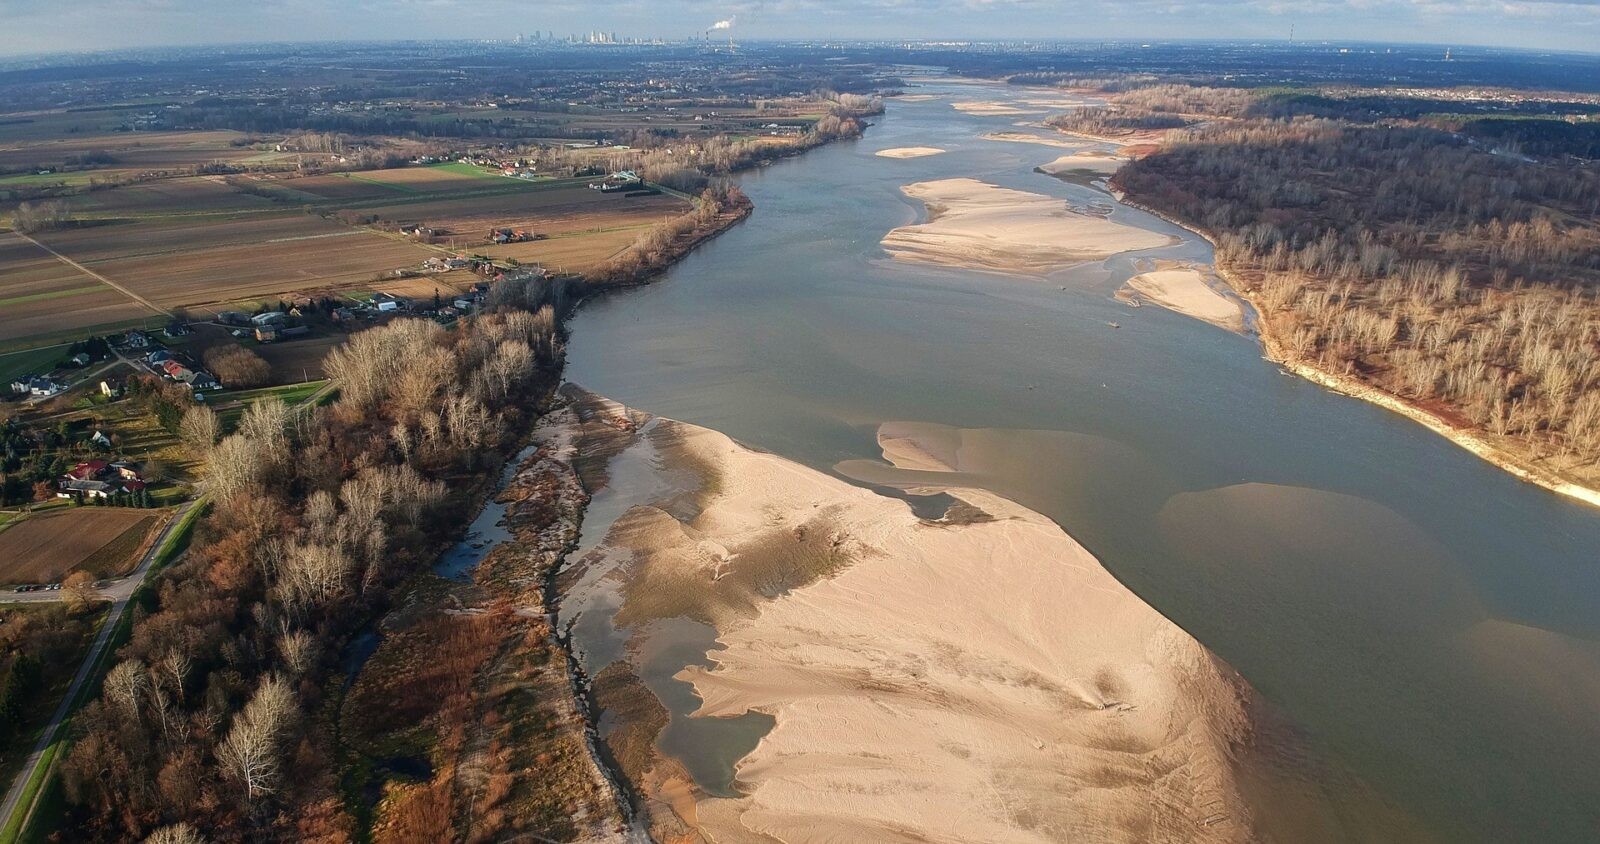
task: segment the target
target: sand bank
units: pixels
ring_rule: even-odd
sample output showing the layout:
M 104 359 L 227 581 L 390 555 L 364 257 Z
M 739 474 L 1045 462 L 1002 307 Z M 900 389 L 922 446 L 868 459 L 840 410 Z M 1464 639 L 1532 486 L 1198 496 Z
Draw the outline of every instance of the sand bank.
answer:
M 1145 299 L 1160 306 L 1234 332 L 1244 332 L 1244 313 L 1240 302 L 1224 295 L 1209 285 L 1200 271 L 1192 268 L 1171 268 L 1144 273 L 1130 279 L 1118 294 L 1118 298 L 1126 300 Z
M 1127 162 L 1127 159 L 1115 155 L 1085 150 L 1061 156 L 1052 161 L 1035 168 L 1049 175 L 1060 177 L 1076 175 L 1087 175 L 1099 177 L 1111 175 Z
M 769 454 L 750 451 L 713 431 L 673 423 L 681 448 L 718 478 L 692 522 L 652 528 L 654 581 L 699 581 L 706 592 L 720 592 L 749 555 L 758 570 L 770 570 L 774 536 L 831 551 L 814 582 L 782 585 L 751 606 L 717 602 L 722 649 L 712 653 L 716 668 L 683 671 L 703 700 L 703 718 L 769 712 L 777 724 L 736 767 L 742 797 L 698 799 L 692 821 L 707 840 L 1020 842 L 1185 840 L 1230 841 L 1250 838 L 1249 819 L 1235 786 L 1230 753 L 1247 729 L 1239 682 L 1200 645 L 1121 586 L 1087 551 L 1048 519 L 992 494 L 966 488 L 949 491 L 968 506 L 960 522 L 918 519 L 909 506 Z M 880 438 L 886 458 L 933 474 L 950 467 L 955 447 L 921 438 L 918 430 L 885 428 Z
M 1074 150 L 1081 150 L 1086 147 L 1086 143 L 1070 141 L 1057 137 L 1053 137 L 1024 132 L 991 132 L 980 136 L 986 140 L 1036 144 Z
M 1083 262 L 1101 260 L 1121 252 L 1166 246 L 1176 242 L 1175 238 L 1073 210 L 1061 199 L 998 187 L 974 179 L 960 178 L 918 183 L 903 188 L 905 194 L 928 205 L 929 222 L 897 228 L 887 234 L 881 244 L 891 256 L 904 260 L 1026 275 L 1040 275 Z
M 896 148 L 881 150 L 875 153 L 877 156 L 889 158 L 903 159 L 925 157 L 945 153 L 944 149 L 932 147 L 917 146 Z
M 1012 103 L 987 101 L 960 101 L 951 103 L 953 108 L 966 114 L 985 116 L 1012 116 L 1045 114 L 1048 110 L 1035 108 L 1024 108 Z

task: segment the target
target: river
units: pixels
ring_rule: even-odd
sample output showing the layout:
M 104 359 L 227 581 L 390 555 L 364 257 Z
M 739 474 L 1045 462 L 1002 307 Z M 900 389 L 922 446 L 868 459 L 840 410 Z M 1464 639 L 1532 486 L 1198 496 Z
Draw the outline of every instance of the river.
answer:
M 1600 567 L 1600 512 L 1523 483 L 1397 415 L 1286 375 L 1262 358 L 1258 342 L 1155 307 L 1132 309 L 1110 297 L 1141 257 L 1210 261 L 1210 246 L 1192 233 L 1120 205 L 1112 219 L 1184 237 L 1181 244 L 1074 268 L 1044 281 L 897 263 L 882 254 L 879 238 L 923 213 L 899 188 L 916 181 L 963 176 L 1082 203 L 1110 201 L 1104 193 L 1032 172 L 1062 150 L 981 138 L 1045 115 L 962 114 L 951 101 L 1017 99 L 1015 88 L 934 84 L 917 90 L 935 98 L 893 102 L 863 140 L 829 146 L 741 177 L 758 210 L 747 222 L 696 251 L 652 286 L 587 303 L 572 323 L 569 380 L 635 408 L 721 430 L 746 444 L 831 472 L 879 459 L 874 432 L 883 421 L 915 421 L 964 429 L 975 482 L 1053 518 L 1097 555 L 1118 579 L 1240 671 L 1317 759 L 1356 778 L 1442 839 L 1573 841 L 1600 837 Z M 943 155 L 901 160 L 875 157 L 875 150 L 910 146 L 944 147 Z M 1320 785 L 1333 812 L 1360 810 L 1331 781 Z M 752 739 L 745 728 L 734 742 L 747 751 Z

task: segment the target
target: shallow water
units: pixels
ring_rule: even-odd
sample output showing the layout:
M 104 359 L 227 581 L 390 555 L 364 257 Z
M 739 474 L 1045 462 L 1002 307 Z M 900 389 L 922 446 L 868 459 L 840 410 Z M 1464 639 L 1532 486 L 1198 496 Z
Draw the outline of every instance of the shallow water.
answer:
M 864 140 L 832 146 L 742 177 L 758 211 L 749 221 L 696 251 L 656 285 L 587 304 L 574 321 L 568 373 L 572 381 L 633 407 L 721 430 L 747 444 L 875 485 L 907 480 L 878 461 L 875 428 L 888 420 L 934 423 L 963 438 L 963 468 L 971 480 L 1057 519 L 1121 580 L 1240 671 L 1320 757 L 1352 771 L 1397 808 L 1447 840 L 1594 840 L 1600 830 L 1600 630 L 1600 513 L 1516 480 L 1397 415 L 1281 374 L 1250 340 L 1154 307 L 1130 308 L 1110 296 L 1140 258 L 1211 259 L 1205 241 L 1137 210 L 1117 207 L 1113 219 L 1185 236 L 1184 243 L 1032 280 L 891 262 L 877 246 L 883 234 L 922 215 L 898 190 L 912 181 L 965 176 L 1086 204 L 1105 195 L 1030 171 L 1063 153 L 1058 148 L 980 139 L 1030 117 L 959 114 L 944 99 L 894 104 Z M 945 147 L 943 155 L 899 161 L 875 157 L 878 149 L 916 145 Z M 954 99 L 1002 99 L 1016 92 L 962 85 Z M 726 757 L 742 754 L 741 737 L 720 748 Z M 1324 783 L 1332 804 L 1346 798 Z

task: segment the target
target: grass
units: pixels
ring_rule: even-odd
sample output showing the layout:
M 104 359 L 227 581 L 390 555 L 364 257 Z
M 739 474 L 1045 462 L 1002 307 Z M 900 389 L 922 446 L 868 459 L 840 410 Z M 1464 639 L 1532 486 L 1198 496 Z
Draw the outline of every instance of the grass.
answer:
M 41 374 L 54 368 L 56 364 L 66 357 L 66 348 L 59 346 L 53 346 L 0 354 L 0 389 L 8 390 L 11 381 L 29 374 Z
M 16 811 L 0 830 L 0 844 L 15 844 L 22 841 L 43 841 L 59 827 L 65 804 L 61 794 L 55 763 L 67 745 L 67 728 L 70 720 L 87 701 L 92 691 L 99 688 L 116 652 L 131 636 L 134 612 L 124 611 L 104 648 L 99 655 L 89 678 L 74 697 L 65 718 L 29 777 Z M 130 598 L 129 605 L 144 605 L 152 593 L 151 579 L 188 547 L 196 523 L 209 507 L 209 503 L 202 500 L 196 502 L 174 527 L 159 547 L 145 579 Z
M 232 431 L 237 425 L 248 405 L 272 397 L 277 397 L 290 406 L 300 405 L 310 399 L 328 384 L 328 380 L 315 380 L 287 385 L 213 394 L 208 400 L 212 406 L 237 402 L 237 406 L 216 411 L 224 431 Z M 326 397 L 317 403 L 326 403 Z

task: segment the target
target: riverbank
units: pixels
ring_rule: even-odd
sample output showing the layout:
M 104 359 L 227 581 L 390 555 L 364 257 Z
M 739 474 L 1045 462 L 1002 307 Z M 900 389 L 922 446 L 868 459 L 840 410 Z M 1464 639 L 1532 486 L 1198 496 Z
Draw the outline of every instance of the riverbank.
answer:
M 972 178 L 953 178 L 912 184 L 901 188 L 905 195 L 924 204 L 928 218 L 926 222 L 894 228 L 880 242 L 894 259 L 1012 274 L 1041 276 L 1079 263 L 1102 260 L 1118 253 L 1170 245 L 1177 239 L 1075 210 L 1062 199 L 995 186 Z
M 1138 599 L 1052 521 L 991 493 L 939 484 L 952 471 L 950 450 L 911 427 L 885 426 L 879 442 L 893 465 L 920 470 L 919 493 L 944 492 L 955 501 L 941 518 L 918 517 L 909 504 L 732 441 L 718 432 L 629 410 L 599 397 L 579 395 L 565 440 L 579 443 L 576 459 L 606 485 L 612 472 L 628 478 L 629 501 L 606 503 L 615 521 L 561 579 L 577 628 L 589 630 L 589 654 L 600 674 L 622 678 L 602 717 L 604 739 L 640 791 L 658 839 L 722 841 L 920 840 L 1044 842 L 1091 836 L 1099 840 L 1248 841 L 1251 818 L 1236 784 L 1234 750 L 1248 739 L 1247 687 L 1198 643 Z M 697 756 L 719 743 L 714 727 L 754 713 L 774 720 L 752 750 L 725 749 L 735 761 L 732 793 L 709 792 L 665 747 L 701 723 L 706 737 L 690 745 Z M 713 630 L 718 646 L 703 666 L 693 654 L 670 656 L 682 625 Z M 666 716 L 660 693 L 688 682 L 697 696 Z M 625 641 L 602 652 L 595 624 Z
M 1257 326 L 1265 357 L 1290 372 L 1335 392 L 1375 404 L 1414 421 L 1478 457 L 1524 481 L 1592 506 L 1600 507 L 1600 490 L 1565 478 L 1542 468 L 1485 438 L 1484 432 L 1463 427 L 1413 402 L 1350 376 L 1328 371 L 1309 363 L 1294 359 L 1282 338 L 1273 331 L 1268 320 L 1259 318 L 1253 321 Z M 1195 233 L 1216 247 L 1215 238 L 1201 227 L 1130 199 L 1118 191 L 1112 194 L 1121 203 L 1138 209 Z M 1265 312 L 1251 287 L 1219 262 L 1213 266 L 1218 276 L 1260 315 Z

